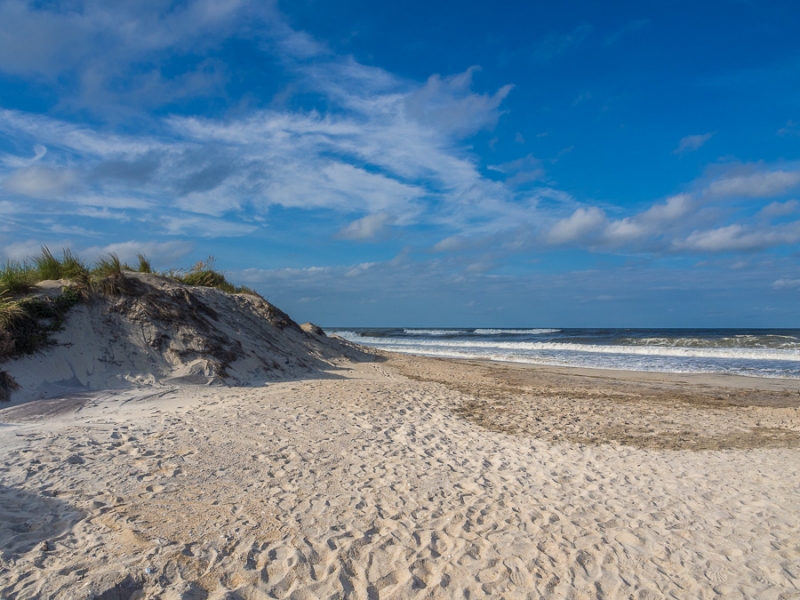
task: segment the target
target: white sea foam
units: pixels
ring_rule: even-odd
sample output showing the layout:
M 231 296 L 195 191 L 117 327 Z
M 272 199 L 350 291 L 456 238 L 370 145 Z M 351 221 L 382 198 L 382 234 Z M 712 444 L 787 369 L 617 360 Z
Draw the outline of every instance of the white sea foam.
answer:
M 469 331 L 465 330 L 455 330 L 433 329 L 404 329 L 403 331 L 406 335 L 423 336 L 435 336 L 462 335 L 469 334 Z
M 504 339 L 480 339 L 468 332 L 448 338 L 421 335 L 417 337 L 379 337 L 354 331 L 338 331 L 338 335 L 355 342 L 396 352 L 453 358 L 480 359 L 558 366 L 573 366 L 607 369 L 691 373 L 695 372 L 714 372 L 766 377 L 781 377 L 800 378 L 800 345 L 797 337 L 772 335 L 737 335 L 719 338 L 703 338 L 659 337 L 618 339 L 614 344 L 571 343 L 567 341 L 544 341 Z M 479 331 L 500 331 L 506 334 L 509 330 L 474 330 Z M 529 332 L 533 330 L 511 330 Z
M 534 329 L 475 329 L 473 332 L 474 335 L 528 335 L 551 334 L 560 332 L 560 329 L 542 328 L 536 328 Z
M 593 361 L 572 357 L 557 357 L 525 356 L 510 354 L 488 352 L 484 353 L 461 352 L 452 350 L 439 350 L 431 349 L 417 350 L 406 348 L 392 348 L 395 352 L 442 358 L 465 359 L 478 359 L 494 361 L 547 366 L 592 368 L 625 371 L 649 371 L 669 373 L 726 373 L 751 376 L 774 378 L 800 378 L 800 373 L 776 369 L 748 369 L 741 366 L 728 368 L 687 362 L 668 362 L 662 361 L 633 363 L 616 360 L 607 360 Z
M 800 349 L 800 341 L 796 336 L 774 335 L 740 335 L 718 338 L 676 337 L 623 338 L 623 343 L 638 346 L 675 347 L 720 348 L 767 348 L 790 349 Z
M 513 355 L 519 354 L 528 355 L 541 352 L 565 354 L 588 353 L 597 354 L 694 358 L 767 360 L 800 362 L 800 348 L 758 348 L 754 347 L 720 348 L 654 345 L 633 346 L 545 342 L 486 341 L 465 339 L 455 340 L 423 340 L 395 338 L 381 338 L 363 337 L 355 332 L 342 331 L 338 334 L 349 340 L 390 349 L 402 349 L 408 352 L 428 352 L 432 350 L 456 352 L 469 354 L 495 352 Z

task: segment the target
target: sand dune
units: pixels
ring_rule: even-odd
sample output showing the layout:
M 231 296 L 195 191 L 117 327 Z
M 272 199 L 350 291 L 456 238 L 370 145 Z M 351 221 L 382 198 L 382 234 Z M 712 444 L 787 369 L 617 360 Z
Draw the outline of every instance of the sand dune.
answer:
M 309 324 L 305 331 L 278 308 L 258 296 L 225 293 L 213 288 L 183 285 L 175 280 L 155 275 L 128 272 L 124 276 L 121 294 L 111 296 L 97 296 L 72 308 L 62 330 L 54 336 L 54 344 L 43 351 L 0 365 L 0 370 L 7 372 L 19 387 L 10 394 L 13 403 L 92 390 L 186 383 L 225 383 L 231 385 L 256 385 L 286 377 L 295 377 L 329 367 L 337 361 L 365 356 L 364 352 L 341 340 L 330 339 Z M 61 291 L 59 282 L 44 282 L 39 289 L 51 293 Z

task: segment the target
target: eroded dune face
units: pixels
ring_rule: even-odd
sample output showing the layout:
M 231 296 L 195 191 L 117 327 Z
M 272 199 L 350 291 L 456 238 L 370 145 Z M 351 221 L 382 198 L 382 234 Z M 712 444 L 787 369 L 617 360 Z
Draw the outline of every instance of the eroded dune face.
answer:
M 300 327 L 287 314 L 258 296 L 226 293 L 212 288 L 187 286 L 170 279 L 148 274 L 126 273 L 112 295 L 95 297 L 72 308 L 61 331 L 52 337 L 55 343 L 41 352 L 4 363 L 2 369 L 16 386 L 8 385 L 13 403 L 89 390 L 171 383 L 211 383 L 216 381 L 237 385 L 250 385 L 327 368 L 335 361 L 368 356 L 345 341 L 326 337 L 320 329 L 313 326 Z

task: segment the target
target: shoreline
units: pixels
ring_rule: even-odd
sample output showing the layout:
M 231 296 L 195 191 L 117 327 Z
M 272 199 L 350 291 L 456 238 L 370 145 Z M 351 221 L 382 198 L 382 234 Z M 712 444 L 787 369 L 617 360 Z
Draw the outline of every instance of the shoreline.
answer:
M 390 355 L 419 357 L 425 359 L 470 363 L 484 365 L 517 366 L 523 369 L 528 368 L 566 374 L 581 374 L 587 377 L 594 376 L 612 378 L 618 375 L 620 379 L 632 379 L 641 374 L 645 380 L 647 376 L 653 376 L 655 380 L 664 375 L 665 380 L 673 378 L 692 378 L 699 385 L 717 385 L 723 387 L 760 388 L 797 390 L 800 395 L 800 377 L 763 376 L 716 372 L 684 372 L 624 369 L 549 364 L 507 360 L 440 356 L 386 350 L 364 345 L 365 348 Z M 776 386 L 747 385 L 748 381 L 759 382 L 763 380 L 770 382 L 776 382 Z
M 800 330 L 788 329 L 770 330 L 743 329 L 735 331 L 728 329 L 599 329 L 593 328 L 551 329 L 418 329 L 375 328 L 367 329 L 334 330 L 332 334 L 365 346 L 392 352 L 453 360 L 488 360 L 505 363 L 531 364 L 549 367 L 595 368 L 605 370 L 674 373 L 683 375 L 698 374 L 727 374 L 759 378 L 800 379 Z
M 749 380 L 712 381 L 650 374 L 627 377 L 563 368 L 454 361 L 376 352 L 376 361 L 342 363 L 326 372 L 285 379 L 259 387 L 175 385 L 165 394 L 147 388 L 89 393 L 80 403 L 41 401 L 42 411 L 21 415 L 0 430 L 4 459 L 0 474 L 0 595 L 88 600 L 98 597 L 177 598 L 268 597 L 292 598 L 563 597 L 645 598 L 722 596 L 736 598 L 800 593 L 800 553 L 795 538 L 800 515 L 800 409 L 782 396 L 795 388 L 754 387 Z M 0 410 L 0 421 L 5 421 L 21 406 Z

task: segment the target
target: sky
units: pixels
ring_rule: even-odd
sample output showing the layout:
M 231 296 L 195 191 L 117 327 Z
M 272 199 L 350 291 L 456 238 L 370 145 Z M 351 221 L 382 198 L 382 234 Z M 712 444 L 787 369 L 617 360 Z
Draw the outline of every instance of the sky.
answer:
M 129 262 L 142 252 L 159 268 L 186 267 L 211 255 L 230 280 L 253 287 L 299 321 L 311 320 L 325 326 L 500 327 L 800 327 L 800 5 L 794 0 L 475 2 L 168 0 L 0 0 L 0 260 L 23 261 L 45 245 L 56 251 L 68 247 L 88 261 L 112 252 Z

